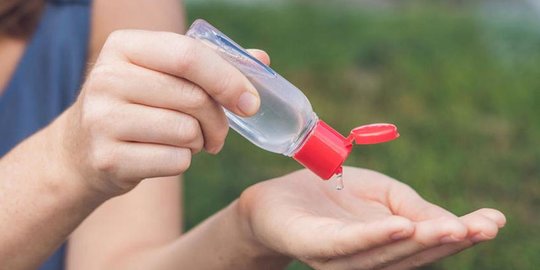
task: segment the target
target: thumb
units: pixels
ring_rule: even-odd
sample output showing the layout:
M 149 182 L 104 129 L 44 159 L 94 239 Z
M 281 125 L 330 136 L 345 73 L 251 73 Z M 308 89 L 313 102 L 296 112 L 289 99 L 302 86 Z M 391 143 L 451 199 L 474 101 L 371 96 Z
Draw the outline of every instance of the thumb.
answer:
M 270 65 L 270 58 L 268 54 L 264 51 L 259 49 L 247 49 L 248 52 L 253 56 L 266 65 Z

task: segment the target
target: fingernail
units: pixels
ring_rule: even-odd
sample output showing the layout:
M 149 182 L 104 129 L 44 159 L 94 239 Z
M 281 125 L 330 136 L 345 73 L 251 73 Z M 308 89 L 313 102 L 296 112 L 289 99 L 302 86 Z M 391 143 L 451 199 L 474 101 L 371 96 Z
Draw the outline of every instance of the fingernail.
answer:
M 259 106 L 259 98 L 255 95 L 253 93 L 245 91 L 239 98 L 237 106 L 240 111 L 246 115 L 251 115 L 255 114 L 258 110 Z
M 449 235 L 445 236 L 441 238 L 440 239 L 440 243 L 446 244 L 447 243 L 453 243 L 461 241 L 461 240 L 456 237 L 452 235 Z
M 265 53 L 266 55 L 266 52 L 260 49 L 255 49 L 251 48 L 253 49 L 248 49 L 248 52 L 252 53 L 251 52 Z
M 223 144 L 217 147 L 215 147 L 209 150 L 208 152 L 215 155 L 216 154 L 218 154 L 222 149 L 224 145 Z

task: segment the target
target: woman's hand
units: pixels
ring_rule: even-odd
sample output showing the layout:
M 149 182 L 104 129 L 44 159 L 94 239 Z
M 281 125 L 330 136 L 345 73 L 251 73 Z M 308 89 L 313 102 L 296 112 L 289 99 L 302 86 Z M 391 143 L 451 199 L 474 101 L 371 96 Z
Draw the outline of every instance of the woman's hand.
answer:
M 499 229 L 505 225 L 505 216 L 497 210 L 489 209 L 481 209 L 459 218 L 447 211 L 422 199 L 417 193 L 408 186 L 376 172 L 352 168 L 345 168 L 344 176 L 346 183 L 345 189 L 341 191 L 334 190 L 332 183 L 323 182 L 307 170 L 296 172 L 274 180 L 262 182 L 251 187 L 244 192 L 238 202 L 240 216 L 247 220 L 247 225 L 256 243 L 260 243 L 262 250 L 282 254 L 300 259 L 316 269 L 407 269 L 430 263 L 458 252 L 479 242 L 494 239 Z
M 240 116 L 249 116 L 257 111 L 260 103 L 258 93 L 245 76 L 202 43 L 188 37 L 171 33 L 128 30 L 113 32 L 106 42 L 95 65 L 89 73 L 88 78 L 76 103 L 62 116 L 61 135 L 64 167 L 69 168 L 73 176 L 84 180 L 92 187 L 102 192 L 116 195 L 128 191 L 144 178 L 177 175 L 185 171 L 190 165 L 191 156 L 203 149 L 211 153 L 219 153 L 228 130 L 228 124 L 221 105 Z M 262 61 L 268 62 L 268 57 L 264 52 L 254 51 Z

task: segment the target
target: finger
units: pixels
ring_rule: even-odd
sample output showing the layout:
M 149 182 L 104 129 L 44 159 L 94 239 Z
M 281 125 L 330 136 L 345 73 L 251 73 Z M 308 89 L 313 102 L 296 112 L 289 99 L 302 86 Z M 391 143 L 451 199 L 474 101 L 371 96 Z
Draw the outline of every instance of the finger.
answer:
M 429 249 L 414 255 L 396 263 L 381 269 L 386 270 L 396 270 L 415 269 L 422 266 L 435 262 L 441 259 L 452 255 L 460 252 L 474 245 L 470 240 L 465 240 L 460 242 L 456 243 L 447 244 Z
M 422 198 L 418 193 L 411 188 L 403 184 L 402 187 L 391 189 L 388 195 L 389 204 L 393 213 L 397 215 L 402 215 L 414 221 L 419 221 L 430 220 L 444 217 L 449 218 L 457 218 L 454 214 L 439 206 L 431 203 Z
M 259 49 L 247 49 L 248 52 L 253 56 L 266 65 L 268 65 L 269 66 L 271 62 L 269 55 L 264 51 Z
M 455 215 L 448 211 L 423 199 L 417 192 L 410 187 L 385 175 L 374 171 L 366 170 L 360 170 L 355 168 L 345 167 L 345 175 L 357 176 L 356 181 L 362 184 L 351 186 L 348 190 L 354 194 L 361 194 L 360 196 L 376 200 L 389 207 L 392 213 L 396 215 L 402 216 L 414 221 L 422 221 L 444 217 L 453 218 L 457 218 Z
M 469 234 L 466 240 L 455 243 L 447 244 L 424 251 L 407 258 L 388 267 L 384 270 L 409 269 L 419 267 L 436 261 L 440 259 L 457 253 L 467 248 L 472 246 L 477 242 L 489 240 L 494 238 L 498 232 L 497 227 L 497 221 L 485 217 L 484 214 L 494 215 L 495 219 L 500 219 L 502 214 L 496 210 L 492 209 L 481 209 L 460 218 L 469 229 Z M 478 237 L 479 233 L 483 236 Z
M 408 237 L 414 233 L 414 226 L 410 220 L 397 216 L 390 216 L 377 222 L 344 224 L 331 224 L 327 226 L 313 228 L 318 231 L 316 232 L 305 227 L 295 231 L 295 237 L 300 240 L 296 241 L 291 248 L 291 254 L 303 254 L 307 257 L 325 258 L 348 255 L 364 250 L 383 245 L 387 243 Z M 320 220 L 311 222 L 307 224 L 320 224 Z
M 132 143 L 116 143 L 115 145 L 107 148 L 108 153 L 100 155 L 99 165 L 100 171 L 106 171 L 117 179 L 125 179 L 137 182 L 141 179 L 148 178 L 169 176 L 173 176 L 181 174 L 190 166 L 191 158 L 191 149 L 174 147 L 156 144 Z
M 468 239 L 475 243 L 492 239 L 497 235 L 499 227 L 495 221 L 489 218 L 484 215 L 487 209 L 481 209 L 474 212 L 468 214 L 460 218 L 468 228 Z
M 502 228 L 504 227 L 506 223 L 506 219 L 505 215 L 501 212 L 495 209 L 488 208 L 484 208 L 477 211 L 477 212 L 493 221 L 497 224 L 498 228 Z
M 203 134 L 205 149 L 211 153 L 217 153 L 222 147 L 226 136 L 228 132 L 228 124 L 227 119 L 221 106 L 214 101 L 205 91 L 198 86 L 186 80 L 130 64 L 124 64 L 119 66 L 115 71 L 100 70 L 100 67 L 93 71 L 98 73 L 91 76 L 103 76 L 108 78 L 103 80 L 107 83 L 106 87 L 128 101 L 131 102 L 154 107 L 169 109 L 188 114 L 192 116 L 198 120 Z M 117 76 L 117 78 L 110 78 L 113 76 Z
M 116 112 L 112 114 L 104 121 L 112 121 L 111 126 L 115 127 L 112 135 L 119 140 L 146 143 L 162 144 L 191 149 L 192 154 L 199 152 L 203 146 L 203 138 L 201 129 L 197 120 L 191 116 L 179 112 L 166 109 L 144 106 L 136 104 L 126 104 L 118 107 Z
M 206 46 L 201 42 L 185 36 L 166 32 L 155 32 L 139 30 L 125 30 L 115 32 L 110 36 L 104 48 L 105 52 L 104 59 L 108 58 L 131 62 L 137 65 L 186 79 L 200 86 L 214 99 L 223 106 L 236 114 L 243 116 L 249 116 L 256 113 L 260 104 L 259 96 L 255 88 L 241 72 L 222 58 L 214 51 Z
M 337 269 L 345 269 L 354 266 L 362 266 L 366 269 L 371 269 L 384 267 L 427 249 L 433 248 L 445 243 L 454 242 L 458 242 L 464 240 L 467 235 L 467 228 L 456 218 L 450 218 L 444 217 L 439 219 L 423 221 L 416 224 L 414 235 L 412 237 L 364 252 L 360 252 L 352 256 L 338 260 L 330 261 L 333 267 Z

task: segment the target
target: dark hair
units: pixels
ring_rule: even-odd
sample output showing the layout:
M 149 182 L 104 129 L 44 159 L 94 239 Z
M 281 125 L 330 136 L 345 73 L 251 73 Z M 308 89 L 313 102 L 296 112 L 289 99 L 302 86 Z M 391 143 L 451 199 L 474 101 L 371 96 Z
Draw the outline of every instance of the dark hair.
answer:
M 44 4 L 44 0 L 0 0 L 0 36 L 7 36 L 15 38 L 26 38 L 31 35 L 39 19 Z

